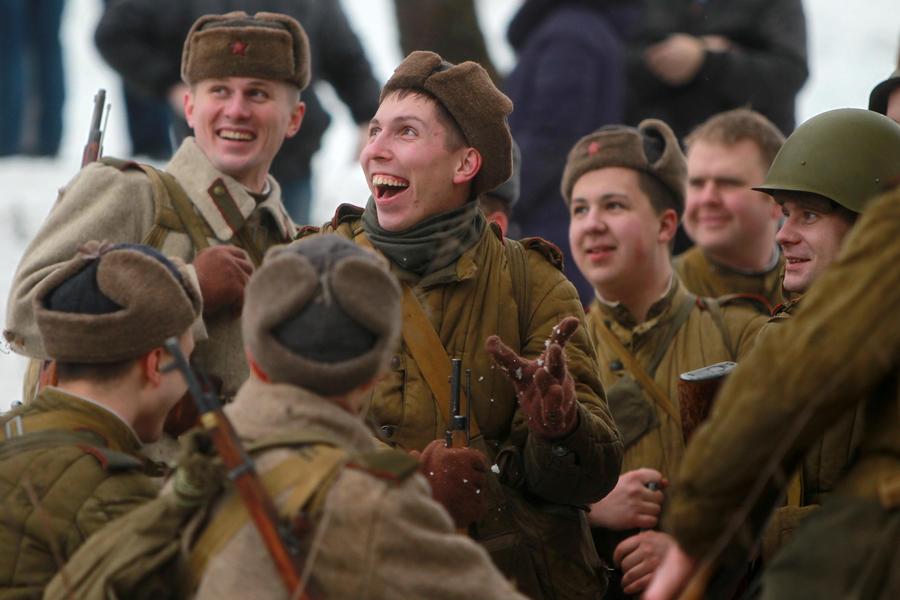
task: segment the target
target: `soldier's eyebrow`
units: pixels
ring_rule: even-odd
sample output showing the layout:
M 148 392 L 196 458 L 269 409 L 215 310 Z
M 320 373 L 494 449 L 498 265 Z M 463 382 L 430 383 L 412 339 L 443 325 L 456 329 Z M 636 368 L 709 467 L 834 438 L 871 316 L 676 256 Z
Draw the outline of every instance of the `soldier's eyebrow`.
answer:
M 411 121 L 415 121 L 423 126 L 427 126 L 427 122 L 417 116 L 413 115 L 400 115 L 392 118 L 389 122 L 393 124 L 403 123 Z M 380 127 L 381 123 L 377 118 L 378 117 L 373 117 L 368 124 Z

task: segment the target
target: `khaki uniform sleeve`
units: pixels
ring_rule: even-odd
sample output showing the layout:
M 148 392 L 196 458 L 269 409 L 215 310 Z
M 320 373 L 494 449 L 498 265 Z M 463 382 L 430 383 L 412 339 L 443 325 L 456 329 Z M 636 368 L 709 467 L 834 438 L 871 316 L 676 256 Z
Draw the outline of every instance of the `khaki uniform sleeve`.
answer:
M 730 377 L 720 393 L 729 401 L 716 403 L 709 421 L 699 428 L 685 456 L 680 473 L 672 492 L 664 524 L 688 553 L 698 557 L 706 553 L 721 532 L 728 530 L 734 518 L 745 524 L 736 538 L 748 544 L 760 531 L 779 491 L 775 475 L 769 476 L 763 493 L 757 498 L 747 496 L 759 477 L 767 477 L 765 465 L 776 462 L 779 477 L 794 472 L 806 451 L 827 428 L 872 393 L 882 380 L 897 373 L 897 358 L 900 354 L 900 320 L 885 317 L 900 301 L 900 194 L 896 191 L 871 203 L 846 239 L 837 263 L 824 273 L 804 298 L 804 310 L 783 327 L 782 335 L 765 337 Z M 750 522 L 744 515 L 749 502 Z M 898 442 L 886 442 L 896 451 Z M 870 427 L 887 427 L 874 422 Z
M 375 514 L 365 568 L 368 572 L 367 592 L 370 597 L 383 598 L 427 598 L 436 600 L 465 598 L 492 599 L 524 599 L 495 567 L 486 551 L 469 537 L 454 532 L 451 520 L 444 509 L 431 499 L 427 483 L 418 473 L 401 485 L 390 487 L 380 498 Z
M 737 304 L 724 307 L 725 320 L 736 354 L 736 361 L 739 362 L 750 353 L 756 342 L 758 334 L 768 321 L 767 317 L 745 305 Z
M 80 245 L 89 240 L 106 240 L 112 243 L 140 243 L 154 222 L 154 208 L 151 185 L 142 172 L 134 171 L 123 172 L 101 163 L 92 163 L 83 169 L 64 189 L 43 225 L 27 247 L 16 271 L 7 304 L 5 337 L 15 352 L 35 358 L 46 358 L 34 319 L 31 305 L 35 286 L 62 263 L 72 258 Z
M 523 356 L 532 360 L 542 353 L 553 328 L 565 317 L 577 316 L 582 324 L 565 346 L 567 366 L 575 382 L 579 416 L 578 426 L 568 437 L 551 443 L 540 439 L 530 433 L 519 409 L 513 424 L 525 437 L 524 464 L 527 488 L 533 493 L 551 502 L 574 505 L 586 504 L 599 500 L 615 486 L 621 466 L 623 449 L 619 434 L 607 405 L 604 391 L 599 379 L 599 368 L 594 347 L 590 340 L 582 307 L 574 286 L 536 252 L 529 252 L 529 334 L 523 345 Z

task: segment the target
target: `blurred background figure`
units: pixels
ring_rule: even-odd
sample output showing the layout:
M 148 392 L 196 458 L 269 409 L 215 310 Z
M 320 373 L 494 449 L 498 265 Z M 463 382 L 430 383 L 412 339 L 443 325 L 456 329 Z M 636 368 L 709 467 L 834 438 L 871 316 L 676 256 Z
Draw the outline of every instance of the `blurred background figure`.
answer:
M 736 0 L 729 2 L 716 2 L 708 0 L 645 0 L 642 17 L 629 49 L 628 70 L 629 88 L 628 123 L 635 124 L 645 118 L 659 118 L 669 124 L 680 139 L 697 125 L 714 114 L 734 108 L 745 107 L 762 113 L 786 135 L 793 131 L 795 124 L 795 98 L 808 77 L 806 21 L 801 0 Z
M 133 88 L 131 84 L 123 80 L 122 87 L 125 105 L 125 114 L 127 127 L 131 144 L 131 156 L 144 156 L 157 161 L 166 161 L 171 157 L 173 150 L 171 135 L 171 118 L 167 102 L 162 99 Z M 104 10 L 109 4 L 116 0 L 103 0 Z
M 65 85 L 61 46 L 59 32 L 65 0 L 3 0 L 0 26 L 0 92 L 0 157 L 19 153 L 43 157 L 55 157 L 59 150 L 63 128 L 63 108 L 65 97 Z
M 124 79 L 127 86 L 140 93 L 167 101 L 172 112 L 176 141 L 191 133 L 182 116 L 182 102 L 186 87 L 180 80 L 181 53 L 184 39 L 192 23 L 201 15 L 241 10 L 251 14 L 261 11 L 284 13 L 294 17 L 303 25 L 310 41 L 313 84 L 319 81 L 329 82 L 360 128 L 360 145 L 369 120 L 377 109 L 379 86 L 360 42 L 350 25 L 338 0 L 110 0 L 96 30 L 95 41 L 103 57 Z M 282 199 L 293 220 L 301 225 L 309 223 L 312 194 L 311 161 L 331 120 L 312 86 L 301 95 L 307 109 L 300 132 L 285 142 L 274 161 L 270 172 L 282 186 Z
M 514 207 L 517 203 L 520 195 L 521 167 L 521 152 L 514 139 L 512 143 L 513 161 L 512 174 L 508 180 L 495 188 L 478 196 L 478 203 L 488 222 L 496 224 L 500 229 L 503 236 L 517 239 L 521 238 L 517 228 L 510 228 L 510 218 Z
M 883 114 L 896 122 L 900 123 L 900 51 L 898 51 L 897 64 L 896 68 L 892 74 L 886 79 L 875 86 L 870 95 L 868 109 Z
M 478 62 L 485 68 L 495 84 L 499 84 L 500 80 L 497 70 L 489 55 L 479 22 L 473 0 L 394 0 L 394 4 L 399 34 L 399 42 L 403 57 L 416 50 L 429 50 L 435 52 L 451 63 L 458 64 L 467 60 Z
M 789 135 L 795 127 L 795 100 L 808 75 L 806 21 L 801 0 L 737 0 L 730 2 L 716 2 L 708 0 L 644 0 L 640 23 L 629 43 L 627 123 L 635 125 L 645 118 L 658 118 L 666 122 L 680 139 L 712 115 L 735 108 L 750 108 L 762 114 L 775 124 L 784 135 Z M 692 245 L 683 228 L 679 228 L 673 254 L 678 254 Z
M 568 241 L 568 211 L 560 192 L 560 182 L 568 150 L 583 136 L 606 124 L 623 123 L 625 116 L 625 53 L 624 38 L 639 12 L 634 3 L 611 0 L 525 0 L 509 25 L 507 36 L 517 55 L 517 61 L 505 84 L 505 91 L 515 105 L 509 121 L 512 134 L 520 148 L 522 157 L 520 198 L 512 220 L 521 236 L 540 236 L 556 244 L 565 254 L 565 275 L 577 286 L 583 304 L 589 304 L 594 296 L 593 289 L 582 276 L 569 254 Z

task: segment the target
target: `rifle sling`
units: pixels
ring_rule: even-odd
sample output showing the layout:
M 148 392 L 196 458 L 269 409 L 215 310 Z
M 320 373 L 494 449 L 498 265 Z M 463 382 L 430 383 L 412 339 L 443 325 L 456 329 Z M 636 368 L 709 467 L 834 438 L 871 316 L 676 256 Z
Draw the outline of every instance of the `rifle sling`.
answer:
M 286 457 L 271 469 L 260 475 L 261 482 L 273 500 L 290 489 L 289 494 L 279 506 L 279 516 L 290 524 L 312 497 L 337 475 L 340 468 L 347 462 L 348 454 L 343 450 L 324 444 L 305 446 L 302 454 L 294 453 Z M 239 494 L 232 493 L 206 527 L 191 549 L 187 562 L 191 589 L 197 588 L 208 563 L 249 521 L 249 515 Z
M 148 165 L 139 164 L 140 168 L 146 173 L 154 187 L 154 195 L 161 198 L 167 196 L 171 201 L 172 207 L 180 220 L 184 231 L 190 238 L 196 253 L 210 246 L 205 233 L 206 228 L 203 220 L 194 210 L 191 202 L 186 193 L 173 176 Z M 158 240 L 146 240 L 148 244 L 159 247 L 150 243 Z M 158 194 L 164 190 L 166 194 Z M 158 241 L 161 247 L 162 240 Z
M 438 335 L 411 287 L 403 282 L 402 315 L 402 335 L 404 343 L 412 356 L 436 400 L 438 413 L 446 427 L 451 413 L 451 402 L 449 386 L 451 375 L 451 361 Z M 468 416 L 469 421 L 470 439 L 478 438 L 480 431 L 469 400 L 465 395 L 461 393 L 460 404 L 461 413 Z M 373 251 L 378 252 L 361 231 L 354 239 L 356 243 Z
M 603 319 L 598 319 L 599 326 L 598 331 L 603 339 L 620 358 L 628 372 L 630 372 L 655 403 L 677 423 L 681 422 L 680 412 L 666 392 L 640 364 L 633 354 L 629 351 L 609 328 Z M 688 317 L 696 302 L 696 297 L 689 295 L 679 307 L 671 321 L 666 336 L 659 345 L 649 367 L 650 371 L 654 374 L 671 340 Z

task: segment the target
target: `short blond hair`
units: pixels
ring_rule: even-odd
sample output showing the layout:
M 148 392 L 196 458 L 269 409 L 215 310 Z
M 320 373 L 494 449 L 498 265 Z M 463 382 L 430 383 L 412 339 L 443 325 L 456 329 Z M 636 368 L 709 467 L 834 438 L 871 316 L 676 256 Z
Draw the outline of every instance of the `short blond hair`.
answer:
M 733 146 L 744 140 L 748 140 L 756 144 L 766 169 L 770 166 L 785 140 L 785 136 L 770 120 L 760 113 L 746 108 L 740 108 L 719 113 L 711 117 L 691 131 L 685 139 L 685 144 L 688 150 L 697 140 L 727 146 Z

